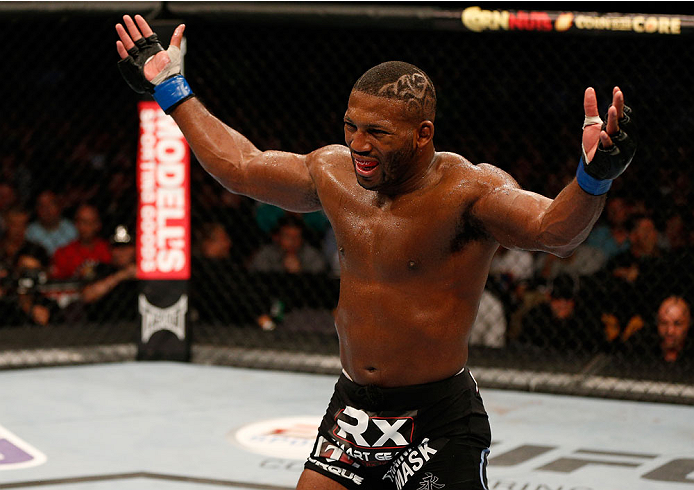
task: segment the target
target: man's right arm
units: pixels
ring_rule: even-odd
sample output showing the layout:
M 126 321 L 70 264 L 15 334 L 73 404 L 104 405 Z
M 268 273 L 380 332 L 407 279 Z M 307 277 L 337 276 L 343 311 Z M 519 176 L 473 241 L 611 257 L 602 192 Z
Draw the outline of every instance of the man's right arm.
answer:
M 309 170 L 312 155 L 301 155 L 278 151 L 261 151 L 239 132 L 226 125 L 208 111 L 198 99 L 191 98 L 175 108 L 171 115 L 182 131 L 203 168 L 230 191 L 295 212 L 308 212 L 321 209 L 314 183 Z
M 185 25 L 179 25 L 174 32 L 169 50 L 164 51 L 153 31 L 141 16 L 135 16 L 135 23 L 127 14 L 124 18 L 125 29 L 120 23 L 115 27 L 120 39 L 117 43 L 117 50 L 121 58 L 119 67 L 128 84 L 139 93 L 150 92 L 164 110 L 174 118 L 202 166 L 216 179 L 229 190 L 294 212 L 308 212 L 321 209 L 316 188 L 309 167 L 315 154 L 301 155 L 277 151 L 260 151 L 248 139 L 213 116 L 193 94 L 185 79 L 180 74 L 180 55 L 179 50 Z

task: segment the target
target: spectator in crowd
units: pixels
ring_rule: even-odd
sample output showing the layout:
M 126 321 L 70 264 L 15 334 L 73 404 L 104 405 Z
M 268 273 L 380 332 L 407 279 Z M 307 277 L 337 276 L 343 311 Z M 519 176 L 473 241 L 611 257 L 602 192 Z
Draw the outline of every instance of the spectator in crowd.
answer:
M 292 213 L 275 206 L 269 204 L 257 202 L 255 211 L 255 218 L 259 229 L 266 233 L 272 233 L 278 226 L 281 219 L 287 216 L 292 216 L 298 219 L 303 223 L 304 229 L 304 234 L 308 233 L 310 236 L 304 238 L 322 238 L 325 234 L 330 225 L 326 215 L 321 211 L 316 211 L 308 213 Z
M 587 245 L 602 251 L 607 261 L 619 253 L 626 251 L 629 247 L 629 231 L 627 225 L 627 221 L 630 215 L 630 209 L 627 202 L 623 197 L 617 196 L 610 196 L 607 201 L 603 215 L 604 219 L 595 226 L 584 243 Z
M 29 242 L 24 244 L 16 255 L 11 281 L 5 281 L 0 289 L 0 326 L 16 326 L 37 325 L 44 326 L 50 323 L 58 323 L 62 322 L 60 309 L 57 303 L 49 298 L 41 291 L 41 287 L 47 282 L 47 274 L 48 256 L 43 247 Z
M 539 253 L 535 264 L 538 271 L 536 275 L 544 280 L 544 282 L 548 282 L 561 274 L 567 274 L 571 275 L 575 282 L 579 285 L 581 277 L 594 274 L 606 265 L 606 258 L 604 254 L 600 249 L 584 244 L 577 247 L 573 254 L 565 258 L 561 258 L 551 254 Z
M 205 258 L 215 260 L 224 260 L 232 262 L 235 264 L 243 264 L 244 258 L 238 250 L 231 238 L 225 227 L 220 222 L 214 222 L 210 223 L 206 223 L 201 226 L 197 237 L 198 255 Z
M 251 265 L 251 269 L 264 272 L 313 273 L 320 273 L 326 271 L 326 263 L 321 253 L 316 249 L 304 241 L 304 230 L 302 220 L 291 215 L 287 215 L 279 220 L 276 232 L 273 235 L 272 243 L 262 246 L 253 259 Z
M 258 226 L 256 219 L 256 210 L 259 203 L 247 197 L 229 192 L 224 188 L 199 166 L 192 166 L 191 171 L 191 181 L 192 191 L 195 196 L 195 209 L 198 216 L 224 217 L 224 224 L 231 225 L 226 231 L 233 243 L 233 250 L 240 255 L 248 258 L 260 246 L 264 232 Z
M 670 294 L 660 302 L 655 309 L 655 313 L 650 316 L 653 322 L 632 337 L 615 359 L 625 366 L 627 371 L 623 367 L 613 375 L 622 376 L 636 376 L 642 379 L 657 379 L 690 384 L 694 382 L 694 336 L 690 333 L 691 319 L 691 312 L 689 303 L 683 296 Z M 613 364 L 619 369 L 619 362 Z
M 652 218 L 645 215 L 635 215 L 629 221 L 629 237 L 630 245 L 629 249 L 615 255 L 607 264 L 607 268 L 613 276 L 621 279 L 631 284 L 651 279 L 654 275 L 658 274 L 658 259 L 663 256 L 663 252 L 658 245 L 658 231 Z
M 111 255 L 111 263 L 98 263 L 95 268 L 94 279 L 83 288 L 81 298 L 86 307 L 88 318 L 92 321 L 103 320 L 105 315 L 123 320 L 136 320 L 138 312 L 137 299 L 138 289 L 135 282 L 137 269 L 135 244 L 134 239 L 125 225 L 119 225 L 109 240 Z
M 9 275 L 12 271 L 12 264 L 16 263 L 17 258 L 20 251 L 27 243 L 34 243 L 26 240 L 26 232 L 29 219 L 29 213 L 22 208 L 15 206 L 7 210 L 4 214 L 6 228 L 0 239 L 0 279 Z M 43 253 L 41 257 L 43 262 L 43 257 L 48 255 L 47 251 L 37 244 L 33 244 L 37 247 L 41 247 Z
M 514 283 L 519 281 L 531 279 L 534 272 L 534 258 L 532 253 L 524 250 L 512 250 L 500 246 L 494 256 L 492 260 L 490 271 L 490 275 L 499 277 L 506 276 L 505 280 Z
M 49 254 L 53 254 L 57 249 L 69 243 L 73 240 L 77 238 L 77 229 L 70 221 L 62 216 L 62 209 L 57 196 L 54 192 L 49 190 L 39 194 L 37 198 L 35 212 L 36 210 L 37 221 L 32 222 L 27 229 L 27 239 L 40 244 L 45 247 Z
M 694 343 L 689 333 L 691 322 L 691 314 L 689 304 L 682 297 L 676 296 L 671 296 L 662 301 L 658 309 L 657 318 L 657 331 L 660 338 L 659 347 L 659 358 L 667 363 L 674 363 L 686 358 L 691 362 L 694 358 Z
M 604 271 L 600 271 L 584 283 L 584 289 L 600 313 L 600 319 L 604 330 L 603 337 L 610 351 L 622 349 L 630 340 L 632 336 L 645 326 L 645 320 L 654 307 L 655 295 L 660 290 L 667 268 L 662 256 L 662 252 L 658 246 L 658 232 L 652 218 L 642 213 L 629 218 L 628 225 L 630 247 L 609 260 Z
M 111 253 L 108 242 L 104 239 L 98 236 L 101 229 L 101 222 L 97 208 L 88 204 L 82 204 L 77 208 L 74 221 L 78 232 L 78 237 L 67 245 L 56 250 L 53 256 L 51 275 L 53 279 L 64 279 L 93 280 L 95 276 L 95 268 L 98 263 L 110 264 L 111 260 Z
M 523 302 L 523 298 L 533 277 L 534 254 L 524 250 L 512 250 L 499 246 L 492 260 L 487 287 L 504 303 L 507 313 L 514 311 Z
M 503 348 L 506 344 L 506 338 L 507 322 L 503 303 L 489 290 L 485 288 L 481 297 L 478 313 L 469 338 L 469 345 L 482 346 L 496 348 Z
M 280 322 L 286 329 L 290 312 L 294 319 L 292 323 L 309 324 L 317 319 L 308 319 L 317 309 L 321 309 L 326 305 L 308 304 L 303 294 L 297 294 L 299 288 L 327 288 L 328 284 L 323 281 L 321 273 L 325 273 L 327 268 L 325 259 L 321 252 L 306 242 L 304 221 L 294 214 L 288 213 L 280 218 L 270 244 L 261 247 L 252 260 L 250 267 L 252 271 L 284 274 L 281 280 L 270 279 L 270 284 L 267 290 L 267 297 L 261 300 L 260 312 L 255 321 L 263 330 L 274 330 Z M 304 274 L 311 274 L 317 282 L 307 287 Z
M 592 353 L 600 344 L 600 337 L 597 332 L 596 323 L 590 313 L 590 308 L 578 303 L 577 298 L 579 298 L 573 278 L 567 274 L 563 274 L 556 277 L 553 281 L 547 301 L 541 303 L 532 308 L 522 319 L 522 330 L 518 339 L 521 344 L 537 346 L 544 349 L 548 348 L 557 352 L 579 352 Z
M 249 272 L 244 268 L 245 257 L 238 249 L 224 226 L 218 222 L 208 222 L 194 227 L 191 277 L 190 304 L 192 320 L 208 324 L 237 325 L 252 324 L 261 313 L 255 289 L 249 283 Z

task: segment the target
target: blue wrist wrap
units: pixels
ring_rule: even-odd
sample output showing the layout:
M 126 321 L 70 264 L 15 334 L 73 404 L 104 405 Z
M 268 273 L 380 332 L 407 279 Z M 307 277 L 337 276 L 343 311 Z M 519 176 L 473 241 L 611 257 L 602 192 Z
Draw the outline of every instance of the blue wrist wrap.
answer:
M 176 75 L 155 86 L 153 93 L 153 97 L 163 110 L 168 114 L 169 109 L 173 109 L 178 103 L 194 95 L 185 78 L 181 75 Z
M 589 194 L 597 196 L 607 193 L 612 184 L 612 179 L 607 179 L 603 180 L 595 178 L 586 173 L 584 160 L 581 156 L 576 174 L 576 178 L 579 185 L 583 190 Z

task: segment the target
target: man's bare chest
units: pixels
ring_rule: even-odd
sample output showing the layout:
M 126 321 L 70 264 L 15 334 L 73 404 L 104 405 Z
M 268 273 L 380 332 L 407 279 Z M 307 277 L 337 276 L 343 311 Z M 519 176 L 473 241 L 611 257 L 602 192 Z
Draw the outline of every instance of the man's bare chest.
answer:
M 336 212 L 327 211 L 335 232 L 339 254 L 344 268 L 355 272 L 387 278 L 402 275 L 423 274 L 446 265 L 454 255 L 461 254 L 470 242 L 477 241 L 485 234 L 463 205 L 446 203 L 432 199 L 421 199 L 401 202 L 396 205 L 381 206 L 360 202 L 345 205 Z

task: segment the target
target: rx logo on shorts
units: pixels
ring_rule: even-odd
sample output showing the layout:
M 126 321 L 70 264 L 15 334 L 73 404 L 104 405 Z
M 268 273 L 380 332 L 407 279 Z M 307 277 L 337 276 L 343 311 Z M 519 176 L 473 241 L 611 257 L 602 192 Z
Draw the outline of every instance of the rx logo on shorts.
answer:
M 347 405 L 344 410 L 340 411 L 336 417 L 336 424 L 333 430 L 333 435 L 348 444 L 362 448 L 398 449 L 407 446 L 412 442 L 414 431 L 414 416 L 417 412 L 409 412 L 405 415 L 390 417 L 378 416 Z

